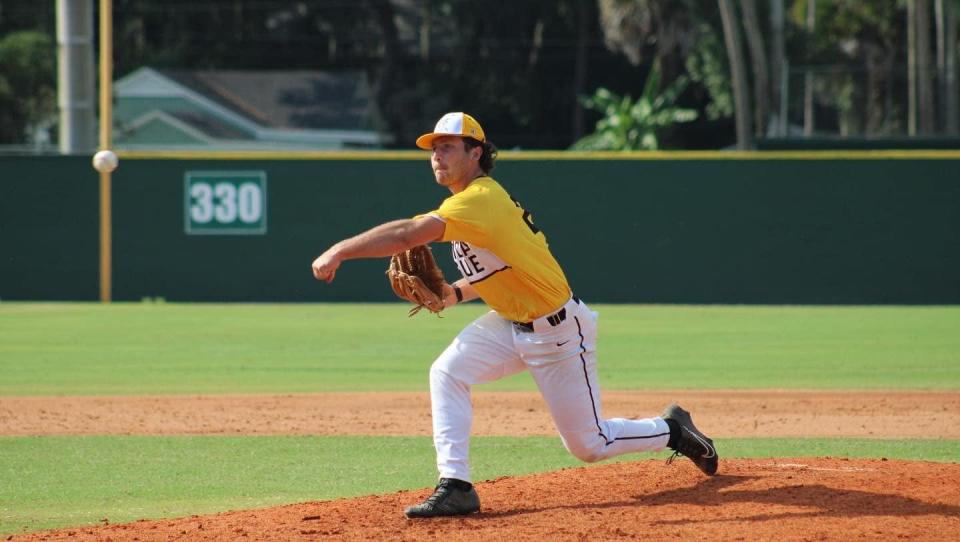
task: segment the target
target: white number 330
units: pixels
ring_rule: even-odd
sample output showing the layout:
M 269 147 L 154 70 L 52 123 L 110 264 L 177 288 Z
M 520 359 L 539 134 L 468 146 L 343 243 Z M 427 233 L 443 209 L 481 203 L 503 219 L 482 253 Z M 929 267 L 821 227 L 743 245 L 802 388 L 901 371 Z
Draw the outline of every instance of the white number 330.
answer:
M 250 224 L 260 220 L 263 210 L 263 197 L 260 187 L 254 183 L 243 183 L 238 185 L 228 182 L 220 182 L 213 185 L 202 182 L 192 184 L 190 188 L 191 203 L 190 212 L 193 222 L 203 224 L 213 221 L 223 224 L 230 224 L 236 222 L 238 218 L 241 222 Z

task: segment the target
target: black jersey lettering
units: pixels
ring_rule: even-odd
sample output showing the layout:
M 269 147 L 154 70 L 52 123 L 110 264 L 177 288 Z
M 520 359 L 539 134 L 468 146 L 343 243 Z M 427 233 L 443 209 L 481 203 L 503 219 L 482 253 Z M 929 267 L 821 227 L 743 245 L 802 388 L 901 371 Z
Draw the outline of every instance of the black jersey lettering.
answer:
M 482 248 L 472 247 L 464 241 L 453 241 L 452 246 L 452 251 L 455 263 L 463 276 L 472 283 L 480 281 L 496 272 L 507 268 L 506 264 L 490 251 Z

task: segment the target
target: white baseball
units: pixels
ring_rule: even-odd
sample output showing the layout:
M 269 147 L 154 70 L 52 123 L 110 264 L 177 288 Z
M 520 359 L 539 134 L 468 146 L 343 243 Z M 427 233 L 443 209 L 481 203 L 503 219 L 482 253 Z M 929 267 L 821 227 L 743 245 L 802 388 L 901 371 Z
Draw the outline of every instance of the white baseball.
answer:
M 111 172 L 118 167 L 118 157 L 112 150 L 101 150 L 94 155 L 92 161 L 93 167 L 100 172 Z

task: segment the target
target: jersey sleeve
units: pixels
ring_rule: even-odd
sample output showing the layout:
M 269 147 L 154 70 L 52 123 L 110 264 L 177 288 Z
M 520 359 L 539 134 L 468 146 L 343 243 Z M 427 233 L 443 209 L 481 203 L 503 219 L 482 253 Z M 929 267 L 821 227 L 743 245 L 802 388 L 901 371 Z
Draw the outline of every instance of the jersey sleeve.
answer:
M 480 246 L 489 246 L 488 232 L 485 226 L 488 221 L 488 209 L 482 200 L 484 196 L 483 192 L 465 191 L 446 199 L 436 211 L 428 213 L 439 217 L 447 224 L 441 241 L 463 241 Z

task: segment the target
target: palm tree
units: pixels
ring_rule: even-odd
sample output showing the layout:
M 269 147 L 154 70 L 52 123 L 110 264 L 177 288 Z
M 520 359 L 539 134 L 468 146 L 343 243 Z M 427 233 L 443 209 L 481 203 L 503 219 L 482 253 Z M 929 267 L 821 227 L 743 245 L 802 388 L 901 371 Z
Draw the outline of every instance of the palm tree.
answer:
M 929 134 L 932 130 L 934 121 L 933 110 L 933 94 L 932 90 L 929 15 L 930 6 L 927 0 L 907 0 L 908 16 L 907 22 L 908 44 L 908 135 Z
M 919 133 L 930 135 L 935 129 L 934 71 L 930 44 L 931 40 L 930 25 L 931 6 L 928 0 L 913 0 L 916 2 L 915 11 L 916 38 L 915 42 L 916 53 L 917 86 L 919 117 Z
M 752 64 L 754 108 L 754 132 L 757 137 L 764 137 L 769 105 L 768 99 L 769 81 L 767 59 L 764 41 L 756 6 L 755 0 L 740 0 L 743 17 L 744 28 Z
M 732 0 L 718 0 L 723 27 L 727 52 L 732 74 L 737 141 L 737 148 L 742 150 L 752 148 L 751 125 L 751 112 L 749 106 L 749 91 L 747 87 L 745 66 L 735 8 Z
M 938 77 L 942 104 L 940 117 L 944 118 L 944 129 L 947 134 L 954 135 L 958 132 L 958 109 L 956 71 L 956 45 L 957 41 L 956 0 L 936 0 L 937 55 Z
M 772 99 L 770 107 L 773 113 L 770 119 L 776 119 L 777 123 L 774 133 L 781 137 L 786 136 L 786 110 L 785 103 L 786 97 L 781 85 L 784 85 L 786 56 L 785 52 L 784 17 L 784 0 L 770 0 L 771 53 L 770 64 L 771 86 L 769 91 Z
M 658 95 L 661 76 L 659 63 L 655 63 L 645 83 L 641 96 L 634 102 L 629 95 L 620 96 L 604 88 L 599 88 L 592 97 L 583 99 L 584 106 L 602 113 L 603 117 L 597 122 L 595 132 L 577 141 L 571 146 L 571 150 L 655 150 L 659 148 L 657 133 L 660 129 L 679 123 L 693 121 L 699 116 L 696 110 L 679 107 L 674 104 L 688 84 L 688 79 L 684 76 L 679 77 Z

